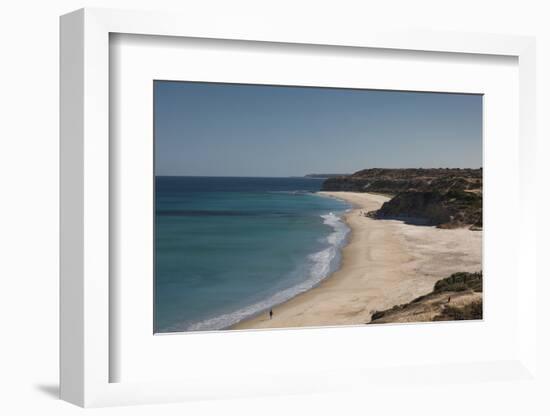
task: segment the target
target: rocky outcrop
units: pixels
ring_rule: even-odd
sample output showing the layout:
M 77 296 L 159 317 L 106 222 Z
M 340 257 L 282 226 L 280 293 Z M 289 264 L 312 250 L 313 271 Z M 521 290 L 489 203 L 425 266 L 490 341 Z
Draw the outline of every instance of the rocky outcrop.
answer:
M 398 305 L 386 310 L 373 312 L 369 323 L 373 324 L 382 323 L 413 322 L 483 319 L 482 294 L 483 286 L 482 273 L 475 273 L 459 272 L 436 282 L 433 291 L 406 304 Z
M 380 219 L 400 219 L 411 222 L 433 225 L 443 228 L 469 227 L 476 230 L 482 228 L 482 169 L 366 169 L 350 175 L 326 179 L 321 189 L 329 191 L 371 192 L 391 195 L 392 199 L 384 204 L 379 210 L 368 213 L 370 217 Z
M 437 191 L 408 191 L 400 193 L 384 204 L 379 210 L 370 212 L 366 215 L 380 219 L 400 219 L 411 222 L 417 222 L 429 225 L 435 225 L 441 228 L 455 228 L 468 226 L 472 229 L 482 229 L 482 199 L 481 194 L 463 191 L 449 191 L 444 193 Z

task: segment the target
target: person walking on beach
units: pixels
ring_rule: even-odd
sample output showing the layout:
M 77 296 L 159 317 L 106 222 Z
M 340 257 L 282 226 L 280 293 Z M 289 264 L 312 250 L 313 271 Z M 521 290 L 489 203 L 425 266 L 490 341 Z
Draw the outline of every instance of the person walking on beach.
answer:
M 274 310 L 270 309 L 269 314 L 270 321 L 272 319 L 273 315 L 273 311 Z

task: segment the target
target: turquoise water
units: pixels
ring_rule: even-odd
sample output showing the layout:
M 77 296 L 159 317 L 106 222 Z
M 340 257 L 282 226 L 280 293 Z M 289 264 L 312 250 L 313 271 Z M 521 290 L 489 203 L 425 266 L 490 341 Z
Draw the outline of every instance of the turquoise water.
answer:
M 155 193 L 155 332 L 170 332 L 224 329 L 244 319 L 263 312 L 314 286 L 340 266 L 340 248 L 345 244 L 348 229 L 341 219 L 342 214 L 351 207 L 344 202 L 315 194 L 320 188 L 322 180 L 301 178 L 156 177 Z

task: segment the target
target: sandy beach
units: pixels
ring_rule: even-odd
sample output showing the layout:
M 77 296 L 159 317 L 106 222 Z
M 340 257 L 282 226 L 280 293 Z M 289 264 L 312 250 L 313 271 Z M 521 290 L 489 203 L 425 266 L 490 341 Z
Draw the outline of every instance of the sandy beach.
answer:
M 465 229 L 439 229 L 435 227 L 406 224 L 397 220 L 378 220 L 369 218 L 360 214 L 377 209 L 390 198 L 383 195 L 348 192 L 321 192 L 327 196 L 343 199 L 353 204 L 354 208 L 345 215 L 345 220 L 351 230 L 349 242 L 342 252 L 341 268 L 317 286 L 272 309 L 274 313 L 271 321 L 266 313 L 237 324 L 231 329 L 276 328 L 333 325 L 347 325 L 364 324 L 370 321 L 373 311 L 386 309 L 398 304 L 406 303 L 431 291 L 436 281 L 459 271 L 475 272 L 481 270 L 482 260 L 482 232 Z

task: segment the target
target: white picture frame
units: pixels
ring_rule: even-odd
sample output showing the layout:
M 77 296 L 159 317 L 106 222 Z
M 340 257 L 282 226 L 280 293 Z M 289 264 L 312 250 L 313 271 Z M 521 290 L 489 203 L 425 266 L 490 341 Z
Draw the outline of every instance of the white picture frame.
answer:
M 81 406 L 100 406 L 189 400 L 199 398 L 232 397 L 271 394 L 332 391 L 348 387 L 339 380 L 350 378 L 360 385 L 367 385 L 374 380 L 389 379 L 398 372 L 405 381 L 411 370 L 383 368 L 332 369 L 321 379 L 318 373 L 296 374 L 284 370 L 264 381 L 235 382 L 235 374 L 220 374 L 217 379 L 196 375 L 179 381 L 113 382 L 110 367 L 118 358 L 111 348 L 110 310 L 114 307 L 109 278 L 112 265 L 109 250 L 111 220 L 110 209 L 110 172 L 113 168 L 109 148 L 109 107 L 110 87 L 109 64 L 109 36 L 114 33 L 121 34 L 247 41 L 395 50 L 426 51 L 448 54 L 504 55 L 518 58 L 519 71 L 519 214 L 533 213 L 533 194 L 535 123 L 535 43 L 533 38 L 502 35 L 451 33 L 405 32 L 366 30 L 334 33 L 329 30 L 309 31 L 254 23 L 218 21 L 207 26 L 193 20 L 192 16 L 102 9 L 83 9 L 61 17 L 61 319 L 61 398 Z M 454 378 L 477 380 L 471 373 L 483 372 L 483 379 L 523 380 L 536 375 L 536 320 L 521 318 L 536 316 L 535 216 L 520 215 L 518 221 L 517 270 L 523 271 L 517 295 L 518 345 L 508 359 L 467 363 L 441 362 L 438 366 L 417 364 L 413 380 L 434 380 L 443 369 Z

